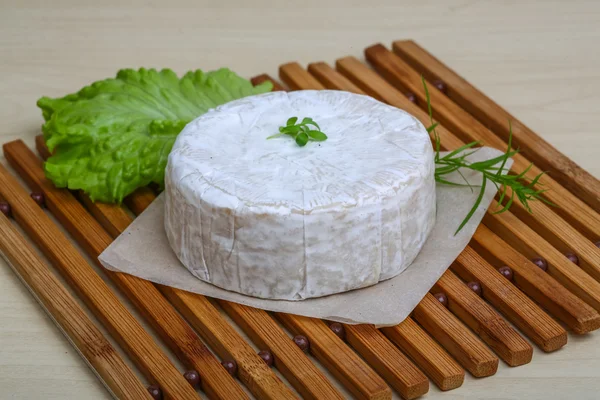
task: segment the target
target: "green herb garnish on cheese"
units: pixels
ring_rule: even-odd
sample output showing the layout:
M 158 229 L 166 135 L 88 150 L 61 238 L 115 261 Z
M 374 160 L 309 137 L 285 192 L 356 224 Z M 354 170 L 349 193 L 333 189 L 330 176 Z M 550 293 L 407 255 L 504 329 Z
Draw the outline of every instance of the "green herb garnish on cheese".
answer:
M 76 93 L 54 99 L 43 97 L 37 101 L 46 121 L 42 128 L 47 146 L 55 153 L 45 163 L 46 176 L 58 187 L 84 190 L 94 201 L 118 202 L 138 188 L 153 183 L 164 185 L 164 174 L 168 155 L 178 134 L 187 123 L 214 107 L 242 97 L 268 92 L 273 88 L 270 81 L 255 87 L 247 80 L 240 77 L 230 70 L 222 69 L 205 73 L 199 70 L 188 72 L 181 78 L 168 68 L 160 71 L 152 69 L 125 69 L 118 72 L 116 77 L 95 82 Z

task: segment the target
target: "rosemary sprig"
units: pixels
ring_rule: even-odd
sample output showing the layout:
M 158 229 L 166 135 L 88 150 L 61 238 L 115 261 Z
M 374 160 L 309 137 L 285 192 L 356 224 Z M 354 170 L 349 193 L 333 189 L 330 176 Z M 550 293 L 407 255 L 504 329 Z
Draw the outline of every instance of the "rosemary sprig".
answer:
M 503 174 L 508 159 L 519 153 L 518 149 L 512 151 L 512 126 L 509 119 L 509 137 L 507 151 L 498 157 L 483 161 L 471 163 L 466 160 L 468 156 L 479 150 L 480 142 L 476 141 L 466 144 L 442 157 L 440 153 L 441 143 L 440 137 L 436 130 L 438 123 L 434 123 L 429 92 L 424 77 L 422 78 L 431 125 L 427 129 L 427 133 L 433 133 L 435 153 L 435 179 L 438 183 L 456 186 L 466 186 L 470 188 L 479 187 L 480 192 L 474 204 L 456 231 L 455 235 L 461 230 L 472 217 L 483 199 L 488 180 L 494 185 L 499 193 L 498 202 L 501 206 L 503 201 L 508 198 L 505 205 L 493 213 L 498 214 L 508 210 L 514 202 L 515 196 L 528 211 L 532 212 L 528 202 L 538 200 L 555 206 L 541 195 L 547 190 L 535 188 L 544 173 L 543 171 L 527 184 L 523 182 L 525 175 L 534 165 L 530 164 L 521 174 Z M 462 168 L 480 172 L 482 176 L 481 184 L 476 186 L 470 184 L 460 171 Z M 456 171 L 466 183 L 458 183 L 447 180 L 444 176 Z
M 325 141 L 327 137 L 320 129 L 319 125 L 311 118 L 305 117 L 300 123 L 296 124 L 298 117 L 290 117 L 287 121 L 285 126 L 279 127 L 279 133 L 268 137 L 267 140 L 286 135 L 292 136 L 300 147 L 305 146 L 309 141 Z

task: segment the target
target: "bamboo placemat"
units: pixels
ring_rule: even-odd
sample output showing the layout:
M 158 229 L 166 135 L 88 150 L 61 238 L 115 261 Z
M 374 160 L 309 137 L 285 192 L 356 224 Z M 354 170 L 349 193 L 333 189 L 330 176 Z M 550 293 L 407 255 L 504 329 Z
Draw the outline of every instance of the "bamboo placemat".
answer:
M 139 189 L 120 206 L 91 202 L 85 195 L 54 187 L 44 176 L 42 159 L 49 156 L 41 135 L 36 141 L 39 157 L 20 140 L 4 144 L 4 153 L 10 165 L 29 187 L 27 191 L 5 167 L 0 167 L 0 195 L 10 206 L 10 215 L 50 262 L 46 264 L 5 214 L 0 215 L 0 249 L 17 274 L 115 397 L 128 399 L 149 398 L 188 399 L 200 397 L 196 389 L 211 399 L 250 398 L 279 399 L 301 397 L 314 399 L 355 398 L 386 399 L 398 395 L 411 400 L 428 392 L 430 380 L 443 391 L 461 386 L 466 372 L 476 377 L 494 376 L 500 360 L 513 368 L 533 361 L 533 344 L 548 353 L 567 345 L 568 331 L 579 336 L 600 328 L 600 251 L 596 241 L 600 239 L 600 183 L 413 41 L 396 41 L 390 50 L 379 43 L 364 50 L 369 66 L 352 57 L 338 58 L 335 68 L 319 61 L 304 68 L 295 62 L 280 66 L 280 77 L 287 88 L 265 75 L 253 78 L 253 83 L 272 80 L 276 90 L 337 89 L 366 94 L 404 109 L 429 126 L 421 75 L 429 81 L 431 98 L 443 149 L 453 149 L 473 140 L 505 151 L 507 146 L 509 118 L 512 123 L 513 145 L 523 151 L 515 157 L 513 172 L 520 173 L 533 161 L 536 165 L 524 177 L 529 181 L 542 170 L 550 172 L 540 180 L 549 191 L 544 195 L 558 207 L 532 202 L 533 215 L 516 202 L 510 212 L 499 214 L 488 213 L 471 242 L 407 320 L 397 326 L 378 330 L 368 325 L 351 326 L 292 315 L 271 313 L 158 285 L 131 276 L 93 268 L 71 241 L 75 241 L 93 261 L 157 196 L 150 188 Z M 99 275 L 108 277 L 160 339 L 155 340 Z M 79 300 L 109 332 L 110 341 L 87 315 Z M 76 300 L 56 277 L 59 272 L 78 296 Z M 199 380 L 176 367 L 177 362 L 199 374 Z M 139 377 L 123 360 L 128 357 L 142 373 Z M 69 233 L 65 236 L 55 220 Z M 499 267 L 511 267 L 500 274 Z

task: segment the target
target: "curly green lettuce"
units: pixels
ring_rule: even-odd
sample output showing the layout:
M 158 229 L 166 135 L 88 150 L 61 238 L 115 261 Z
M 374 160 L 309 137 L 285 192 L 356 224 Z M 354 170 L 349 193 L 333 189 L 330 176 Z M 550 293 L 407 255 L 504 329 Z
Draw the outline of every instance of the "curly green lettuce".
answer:
M 118 71 L 117 77 L 95 82 L 76 93 L 53 99 L 44 96 L 37 101 L 46 122 L 42 127 L 47 147 L 55 153 L 45 163 L 45 175 L 58 187 L 83 190 L 92 200 L 114 203 L 119 203 L 137 188 L 153 183 L 163 186 L 167 158 L 177 136 L 187 123 L 216 106 L 247 96 L 268 92 L 273 88 L 270 82 L 255 86 L 226 68 L 205 73 L 199 70 L 187 72 L 181 79 L 170 69 L 156 70 L 143 68 L 138 70 L 126 69 Z

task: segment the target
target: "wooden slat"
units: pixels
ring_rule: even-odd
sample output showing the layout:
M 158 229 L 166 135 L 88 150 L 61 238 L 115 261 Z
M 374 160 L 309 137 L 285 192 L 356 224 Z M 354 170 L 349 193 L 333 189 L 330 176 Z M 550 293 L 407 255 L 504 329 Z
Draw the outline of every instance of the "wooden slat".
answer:
M 311 354 L 325 366 L 338 380 L 344 384 L 355 397 L 362 399 L 391 399 L 392 394 L 390 389 L 380 377 L 359 357 L 355 353 L 347 351 L 347 347 L 340 338 L 335 335 L 323 321 L 316 319 L 288 314 L 280 313 L 276 317 L 294 335 L 301 334 L 309 338 Z
M 342 395 L 338 392 L 311 360 L 302 352 L 273 319 L 269 315 L 266 311 L 253 308 L 234 303 L 223 301 L 218 301 L 220 305 L 227 313 L 244 331 L 259 348 L 270 350 L 274 357 L 274 365 L 305 399 L 343 399 Z
M 568 288 L 597 309 L 600 296 L 597 283 L 591 282 L 593 279 L 581 270 L 577 271 L 573 265 L 568 265 L 568 260 L 563 256 L 543 238 L 509 211 L 499 214 L 488 212 L 483 221 L 494 230 L 498 227 L 502 227 L 499 235 L 519 251 L 530 248 L 538 249 L 538 255 L 552 257 L 552 267 L 549 271 L 552 275 Z M 401 108 L 409 112 L 427 126 L 430 122 L 427 113 L 406 99 L 402 93 L 357 59 L 353 57 L 346 57 L 336 61 L 337 69 L 359 87 L 368 94 L 391 105 Z M 465 144 L 441 125 L 437 125 L 437 131 L 441 139 L 441 145 L 443 149 L 455 149 Z M 493 201 L 489 210 L 499 209 L 497 203 Z M 522 234 L 527 231 L 531 234 Z
M 550 208 L 540 202 L 530 202 L 532 213 L 524 209 L 520 202 L 514 202 L 517 206 L 512 209 L 513 214 L 543 237 L 556 248 L 564 253 L 572 252 L 576 254 L 579 259 L 579 264 L 581 268 L 596 280 L 600 282 L 600 249 L 595 244 L 588 240 L 574 228 L 561 219 L 557 218 Z M 510 191 L 506 191 L 508 196 Z
M 251 83 L 255 86 L 267 81 L 271 82 L 273 84 L 273 88 L 272 91 L 285 91 L 285 89 L 282 85 L 277 82 L 267 74 L 262 74 L 251 78 Z
M 453 271 L 466 281 L 480 281 L 483 291 L 483 297 L 510 320 L 514 325 L 524 333 L 545 352 L 554 351 L 564 346 L 567 342 L 567 335 L 565 329 L 550 317 L 536 304 L 519 290 L 471 248 L 467 247 L 459 256 L 456 261 L 451 267 Z M 436 283 L 445 291 L 442 287 L 442 281 Z M 461 282 L 455 281 L 457 287 Z
M 3 166 L 0 166 L 0 194 L 11 204 L 13 215 L 21 226 L 55 266 L 78 292 L 81 298 L 110 331 L 113 336 L 128 353 L 148 379 L 160 385 L 166 397 L 172 399 L 198 399 L 197 394 L 172 364 L 149 335 L 118 299 L 102 279 L 93 269 L 66 237 Z
M 0 213 L 0 250 L 8 263 L 59 328 L 75 347 L 115 398 L 123 398 L 150 399 L 149 394 L 134 372 L 129 368 L 110 343 L 96 327 L 77 302 L 57 279 L 46 264 L 32 248 L 28 241 L 16 230 L 4 215 Z
M 45 141 L 43 135 L 38 135 L 35 137 L 35 141 L 36 149 L 42 158 L 42 159 L 47 160 L 51 155 L 51 154 L 45 143 Z
M 598 211 L 600 210 L 600 181 L 579 166 L 555 148 L 488 97 L 473 86 L 412 40 L 394 42 L 393 47 L 394 52 L 415 69 L 418 73 L 422 73 L 429 80 L 441 79 L 447 85 L 447 95 L 454 101 L 507 141 L 509 133 L 507 123 L 508 119 L 512 121 L 513 143 L 531 160 L 542 169 L 550 171 L 550 175 L 561 184 Z
M 254 350 L 222 316 L 206 297 L 165 286 L 159 286 L 162 292 L 177 308 L 200 334 L 215 352 L 223 359 L 233 359 L 237 362 L 238 377 L 258 399 L 294 399 L 298 397 L 286 386 L 280 380 Z
M 568 289 L 595 309 L 600 312 L 600 283 L 594 279 L 547 242 L 532 229 L 523 223 L 512 213 L 507 212 L 500 215 L 489 213 L 484 216 L 484 223 L 497 235 L 522 254 L 530 259 L 541 256 L 547 260 L 549 266 L 547 272 Z
M 297 62 L 292 62 L 280 66 L 279 71 L 279 75 L 283 82 L 292 90 L 319 90 L 326 88 L 312 76 L 305 71 Z
M 118 215 L 122 212 L 124 212 L 124 209 L 120 207 L 112 207 L 112 205 L 98 202 L 94 205 L 90 198 L 84 195 L 80 192 L 78 196 L 87 209 L 100 223 L 107 231 L 111 237 L 116 237 L 127 227 L 124 225 L 119 223 Z M 116 224 L 109 222 L 114 220 Z
M 533 213 L 530 219 L 541 225 L 552 225 L 563 224 L 563 220 L 556 215 L 559 214 L 582 234 L 577 236 L 578 240 L 585 242 L 584 235 L 591 241 L 596 241 L 600 236 L 600 215 L 587 205 L 547 175 L 543 175 L 539 181 L 548 191 L 543 195 L 558 206 L 551 210 L 540 202 L 533 202 L 531 206 Z M 461 108 L 439 90 L 434 89 L 429 91 L 432 105 L 433 115 L 439 122 L 465 142 L 479 141 L 488 146 L 503 150 L 507 149 L 507 144 L 473 117 Z M 367 59 L 383 77 L 399 89 L 411 91 L 416 95 L 422 107 L 427 107 L 421 76 L 400 58 L 378 43 L 366 49 L 365 54 Z M 530 164 L 523 154 L 516 154 L 513 158 L 514 162 L 511 169 L 518 173 L 525 170 Z M 535 164 L 526 174 L 527 179 L 532 180 L 542 172 Z M 519 202 L 515 202 L 515 210 L 527 209 Z M 600 269 L 600 251 L 597 251 L 597 265 Z M 564 239 L 559 233 L 552 231 L 553 234 Z M 594 245 L 589 241 L 588 246 Z
M 362 90 L 355 85 L 348 79 L 334 70 L 327 64 L 323 62 L 319 62 L 315 63 L 308 64 L 308 72 L 314 76 L 325 88 L 333 90 L 341 90 L 359 94 L 365 94 Z
M 372 325 L 363 324 L 359 325 L 345 325 L 345 335 L 348 342 L 395 390 L 399 392 L 404 399 L 413 399 L 421 396 L 428 392 L 429 388 L 429 382 L 426 376 L 396 347 L 377 329 Z
M 384 335 L 390 340 L 412 359 L 432 380 L 443 391 L 454 389 L 461 386 L 464 380 L 465 372 L 447 352 L 436 342 L 411 318 L 408 318 L 400 324 L 393 327 L 380 328 Z
M 533 347 L 524 339 L 488 304 L 473 292 L 450 271 L 446 271 L 431 291 L 442 292 L 448 297 L 448 308 L 484 340 L 488 346 L 494 350 L 509 366 L 519 366 L 530 362 L 533 354 Z
M 124 199 L 124 202 L 129 209 L 133 211 L 134 210 L 139 209 L 143 210 L 147 208 L 152 202 L 156 198 L 156 194 L 148 187 L 143 187 L 136 189 L 132 195 L 128 196 Z
M 514 275 L 513 282 L 526 294 L 559 319 L 574 332 L 578 334 L 584 334 L 600 328 L 600 315 L 592 308 L 561 285 L 554 279 L 539 268 L 524 256 L 511 247 L 484 225 L 480 225 L 474 236 L 473 248 L 493 265 L 506 265 L 512 268 Z
M 188 367 L 196 369 L 200 373 L 204 390 L 212 398 L 226 399 L 231 397 L 246 398 L 245 393 L 233 378 L 229 375 L 195 333 L 151 282 L 126 274 L 112 272 L 107 270 L 107 274 L 128 297 L 171 349 Z M 4 144 L 5 156 L 11 165 L 31 187 L 44 194 L 47 207 L 80 244 L 93 259 L 97 260 L 98 255 L 111 243 L 112 239 L 83 207 L 68 190 L 57 188 L 45 178 L 40 161 L 21 140 Z
M 415 320 L 434 338 L 468 371 L 475 377 L 481 377 L 490 376 L 496 373 L 499 360 L 476 336 L 461 323 L 432 295 L 428 293 L 414 310 L 412 315 Z
M 442 390 L 450 390 L 461 386 L 464 378 L 464 371 L 455 360 L 424 331 L 417 325 L 413 318 L 409 317 L 404 321 L 395 327 L 389 328 L 381 328 L 380 331 L 403 352 L 407 354 L 420 369 Z M 398 331 L 395 335 L 388 332 L 394 329 Z M 408 328 L 413 326 L 417 326 L 416 331 Z M 398 339 L 401 333 L 401 343 Z M 442 364 L 438 363 L 442 360 Z M 462 374 L 462 378 L 458 377 Z

